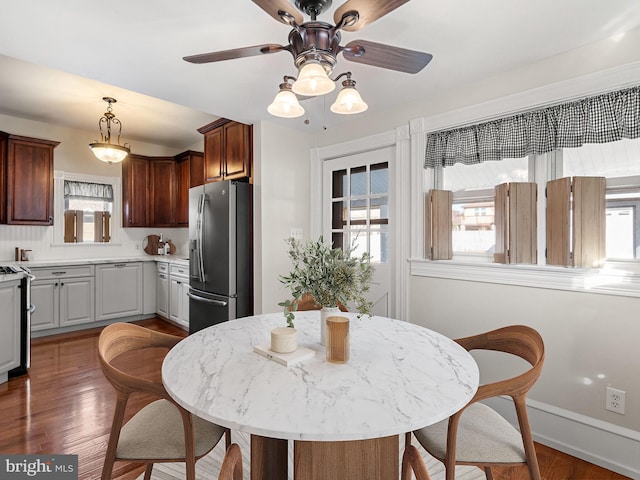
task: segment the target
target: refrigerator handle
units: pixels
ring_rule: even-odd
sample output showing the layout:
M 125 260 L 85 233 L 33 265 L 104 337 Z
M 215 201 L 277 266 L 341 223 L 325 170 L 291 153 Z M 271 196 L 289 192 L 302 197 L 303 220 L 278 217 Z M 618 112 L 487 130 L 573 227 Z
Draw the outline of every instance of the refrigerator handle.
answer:
M 191 292 L 187 292 L 187 296 L 191 299 L 201 302 L 212 304 L 218 306 L 224 307 L 227 306 L 228 302 L 212 299 L 207 298 L 192 294 Z
M 206 194 L 202 193 L 199 200 L 198 208 L 197 225 L 196 223 L 197 235 L 196 248 L 198 260 L 198 269 L 199 281 L 203 283 L 205 282 L 204 260 L 203 257 L 203 232 L 204 210 L 205 206 Z

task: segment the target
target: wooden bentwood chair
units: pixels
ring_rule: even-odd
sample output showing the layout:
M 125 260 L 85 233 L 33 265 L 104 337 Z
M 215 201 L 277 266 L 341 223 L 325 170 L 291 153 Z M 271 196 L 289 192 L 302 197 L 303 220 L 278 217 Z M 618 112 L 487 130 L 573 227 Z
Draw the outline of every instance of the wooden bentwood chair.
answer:
M 467 350 L 489 350 L 508 353 L 523 358 L 532 366 L 515 377 L 479 386 L 475 395 L 467 405 L 448 419 L 436 424 L 413 432 L 420 444 L 432 455 L 445 464 L 446 480 L 455 480 L 455 464 L 483 466 L 487 480 L 493 480 L 491 466 L 514 464 L 527 464 L 530 480 L 541 479 L 526 408 L 526 395 L 540 375 L 544 360 L 544 346 L 542 338 L 537 331 L 527 326 L 506 326 L 486 333 L 455 340 Z M 514 401 L 520 432 L 491 408 L 479 402 L 483 400 L 502 395 L 509 395 Z M 411 436 L 409 432 L 406 443 L 409 444 Z
M 403 455 L 402 462 L 401 480 L 411 480 L 412 476 L 412 471 L 415 476 L 416 480 L 432 480 L 423 459 L 420 454 L 417 448 L 411 444 L 407 444 Z
M 243 480 L 243 472 L 241 451 L 239 447 L 235 442 L 227 448 L 218 478 L 218 480 Z
M 320 310 L 322 306 L 316 302 L 314 296 L 309 293 L 305 293 L 297 303 L 297 311 L 301 311 Z M 348 308 L 339 302 L 338 307 L 341 312 L 348 312 Z
M 186 480 L 195 480 L 195 461 L 212 450 L 226 432 L 226 446 L 230 446 L 230 435 L 227 429 L 194 416 L 176 403 L 168 394 L 161 382 L 135 376 L 122 370 L 113 364 L 113 360 L 121 354 L 140 349 L 158 347 L 169 349 L 179 342 L 181 338 L 151 330 L 137 325 L 124 323 L 115 323 L 104 328 L 99 337 L 98 350 L 101 367 L 105 376 L 116 390 L 116 406 L 102 474 L 102 480 L 111 480 L 115 460 L 146 463 L 145 480 L 150 480 L 153 464 L 157 462 L 186 462 Z M 129 396 L 134 393 L 147 393 L 158 399 L 142 408 L 128 421 L 124 423 L 125 412 Z

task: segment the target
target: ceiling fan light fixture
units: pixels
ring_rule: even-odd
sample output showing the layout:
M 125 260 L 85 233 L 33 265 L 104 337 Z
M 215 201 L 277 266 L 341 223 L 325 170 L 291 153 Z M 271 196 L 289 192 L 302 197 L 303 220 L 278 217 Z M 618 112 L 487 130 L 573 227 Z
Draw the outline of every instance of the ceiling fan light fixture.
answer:
M 329 93 L 335 89 L 335 83 L 328 77 L 327 72 L 322 64 L 316 60 L 308 60 L 303 64 L 299 70 L 298 78 L 292 86 L 293 92 L 299 95 L 308 96 L 317 96 Z
M 98 123 L 101 136 L 101 142 L 96 141 L 90 144 L 89 147 L 97 158 L 102 161 L 110 164 L 122 162 L 130 152 L 129 144 L 120 145 L 119 140 L 122 126 L 120 121 L 116 118 L 112 111 L 112 104 L 118 101 L 110 97 L 103 97 L 103 100 L 108 103 L 107 112 L 100 118 Z M 117 144 L 111 144 L 111 125 L 118 126 L 118 131 Z M 103 132 L 103 124 L 105 127 L 105 132 Z
M 273 101 L 268 107 L 267 109 L 270 114 L 278 117 L 287 118 L 295 118 L 304 114 L 304 108 L 299 103 L 296 96 L 292 91 L 292 88 L 287 79 L 293 77 L 285 77 L 285 82 L 279 85 L 280 89 Z
M 368 109 L 368 105 L 363 100 L 355 87 L 356 82 L 351 79 L 350 75 L 348 75 L 346 80 L 342 82 L 343 87 L 337 97 L 335 102 L 331 105 L 330 109 L 333 113 L 340 114 L 355 114 L 363 112 Z

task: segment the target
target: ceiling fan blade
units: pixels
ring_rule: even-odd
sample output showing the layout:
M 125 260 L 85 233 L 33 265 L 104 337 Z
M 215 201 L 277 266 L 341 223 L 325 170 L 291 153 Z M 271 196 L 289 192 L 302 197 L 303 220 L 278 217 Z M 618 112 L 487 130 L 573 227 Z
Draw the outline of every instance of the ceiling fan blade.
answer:
M 288 45 L 287 47 L 276 44 L 264 44 L 254 46 L 207 53 L 183 57 L 184 60 L 191 63 L 200 64 L 247 57 L 256 56 L 263 54 L 273 53 L 284 50 L 288 50 Z
M 292 25 L 287 21 L 286 21 L 280 16 L 279 12 L 285 12 L 293 18 L 298 25 L 302 24 L 304 20 L 303 16 L 286 0 L 251 0 L 276 20 L 285 24 Z
M 339 24 L 344 14 L 350 12 L 357 11 L 359 18 L 353 25 L 345 25 L 342 29 L 346 31 L 357 31 L 387 14 L 409 1 L 410 0 L 348 0 L 334 12 L 334 23 Z
M 417 73 L 423 69 L 433 58 L 431 54 L 425 53 L 373 42 L 361 40 L 354 40 L 341 49 L 346 60 L 369 65 L 413 74 Z

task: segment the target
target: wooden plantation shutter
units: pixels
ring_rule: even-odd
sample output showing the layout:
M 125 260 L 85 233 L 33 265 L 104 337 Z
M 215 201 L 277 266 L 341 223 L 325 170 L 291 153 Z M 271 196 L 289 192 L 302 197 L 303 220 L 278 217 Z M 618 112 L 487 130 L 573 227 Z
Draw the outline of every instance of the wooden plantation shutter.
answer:
M 571 266 L 570 232 L 571 230 L 570 214 L 571 208 L 571 178 L 567 177 L 547 182 L 546 193 L 546 263 L 549 265 L 554 265 Z
M 425 224 L 426 228 L 425 236 L 426 240 L 426 257 L 432 260 L 444 260 L 452 258 L 452 203 L 453 195 L 451 191 L 441 190 L 430 190 L 427 195 L 425 212 L 426 212 Z
M 555 180 L 547 182 L 547 229 L 546 233 L 547 243 L 547 264 L 580 267 L 602 267 L 606 258 L 606 204 L 605 200 L 606 190 L 606 177 L 574 177 Z
M 64 215 L 64 243 L 78 243 L 83 242 L 83 210 L 65 210 Z
M 95 211 L 94 214 L 94 242 L 99 243 L 108 243 L 110 240 L 110 220 L 111 214 L 107 211 Z
M 574 266 L 591 267 L 602 267 L 606 258 L 606 177 L 574 177 L 573 184 L 573 199 L 574 247 L 573 252 Z
M 501 184 L 495 187 L 495 223 L 496 239 L 494 257 L 494 262 L 509 264 L 537 264 L 537 183 L 525 182 L 513 182 Z

